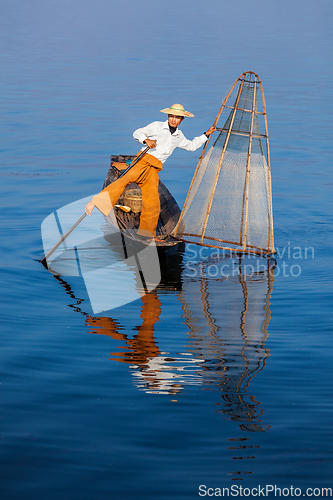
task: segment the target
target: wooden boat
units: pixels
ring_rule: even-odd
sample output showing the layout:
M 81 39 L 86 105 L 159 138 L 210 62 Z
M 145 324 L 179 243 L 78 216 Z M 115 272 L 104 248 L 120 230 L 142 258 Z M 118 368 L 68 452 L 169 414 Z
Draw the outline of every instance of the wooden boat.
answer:
M 142 199 L 140 187 L 135 183 L 131 183 L 126 188 L 114 207 L 114 210 L 119 227 L 122 232 L 134 240 L 138 241 L 137 232 L 139 226 L 142 207 Z M 156 246 L 161 247 L 169 247 L 178 244 L 180 241 L 170 236 L 177 224 L 181 213 L 179 206 L 169 191 L 160 179 L 158 189 L 160 201 L 161 209 L 157 227 L 156 234 L 161 241 L 156 241 Z M 110 167 L 103 185 L 103 189 L 116 180 L 128 166 L 126 162 L 132 161 L 135 156 L 127 155 L 111 155 Z

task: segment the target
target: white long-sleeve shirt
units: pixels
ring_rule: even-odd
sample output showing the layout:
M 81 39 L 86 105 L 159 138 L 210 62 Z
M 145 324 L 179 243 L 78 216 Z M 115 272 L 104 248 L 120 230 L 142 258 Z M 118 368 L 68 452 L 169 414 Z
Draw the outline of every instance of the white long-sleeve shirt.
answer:
M 135 140 L 142 144 L 147 139 L 156 140 L 156 147 L 149 150 L 149 154 L 155 157 L 163 163 L 164 163 L 167 159 L 177 147 L 190 151 L 194 151 L 201 147 L 207 140 L 207 136 L 203 133 L 200 137 L 195 137 L 192 141 L 187 139 L 178 127 L 172 135 L 169 128 L 168 121 L 162 122 L 156 121 L 142 128 L 137 129 L 133 134 Z

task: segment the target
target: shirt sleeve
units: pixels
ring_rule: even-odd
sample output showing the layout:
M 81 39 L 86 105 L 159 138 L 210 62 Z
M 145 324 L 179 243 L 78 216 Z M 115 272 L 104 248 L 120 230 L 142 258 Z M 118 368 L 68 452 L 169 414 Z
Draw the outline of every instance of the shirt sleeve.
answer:
M 142 128 L 140 128 L 134 131 L 133 136 L 136 141 L 142 144 L 143 144 L 144 140 L 145 140 L 150 137 L 155 135 L 155 122 L 152 123 Z
M 187 139 L 183 134 L 181 131 L 182 136 L 178 145 L 179 148 L 189 151 L 194 151 L 201 147 L 207 140 L 208 139 L 206 135 L 204 134 L 198 137 L 196 137 L 192 140 Z

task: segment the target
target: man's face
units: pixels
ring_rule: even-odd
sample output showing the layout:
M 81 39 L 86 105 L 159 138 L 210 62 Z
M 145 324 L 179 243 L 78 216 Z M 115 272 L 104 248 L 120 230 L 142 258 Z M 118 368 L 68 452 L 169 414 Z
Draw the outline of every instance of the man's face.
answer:
M 171 127 L 177 128 L 180 124 L 184 117 L 180 116 L 177 116 L 169 114 L 168 117 L 168 122 Z

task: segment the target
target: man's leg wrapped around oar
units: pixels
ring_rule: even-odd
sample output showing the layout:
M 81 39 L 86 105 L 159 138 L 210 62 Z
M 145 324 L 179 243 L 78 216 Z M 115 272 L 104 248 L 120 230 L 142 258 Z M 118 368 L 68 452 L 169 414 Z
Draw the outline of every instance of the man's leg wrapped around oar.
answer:
M 140 224 L 138 232 L 139 235 L 149 237 L 155 237 L 160 210 L 160 203 L 158 191 L 158 182 L 159 184 L 158 172 L 162 170 L 162 163 L 152 155 L 147 154 L 130 169 L 126 174 L 110 184 L 97 195 L 93 197 L 92 201 L 87 204 L 86 211 L 90 216 L 93 206 L 96 206 L 106 217 L 110 212 L 129 183 L 136 182 L 141 189 L 142 195 L 142 210 L 140 218 Z

